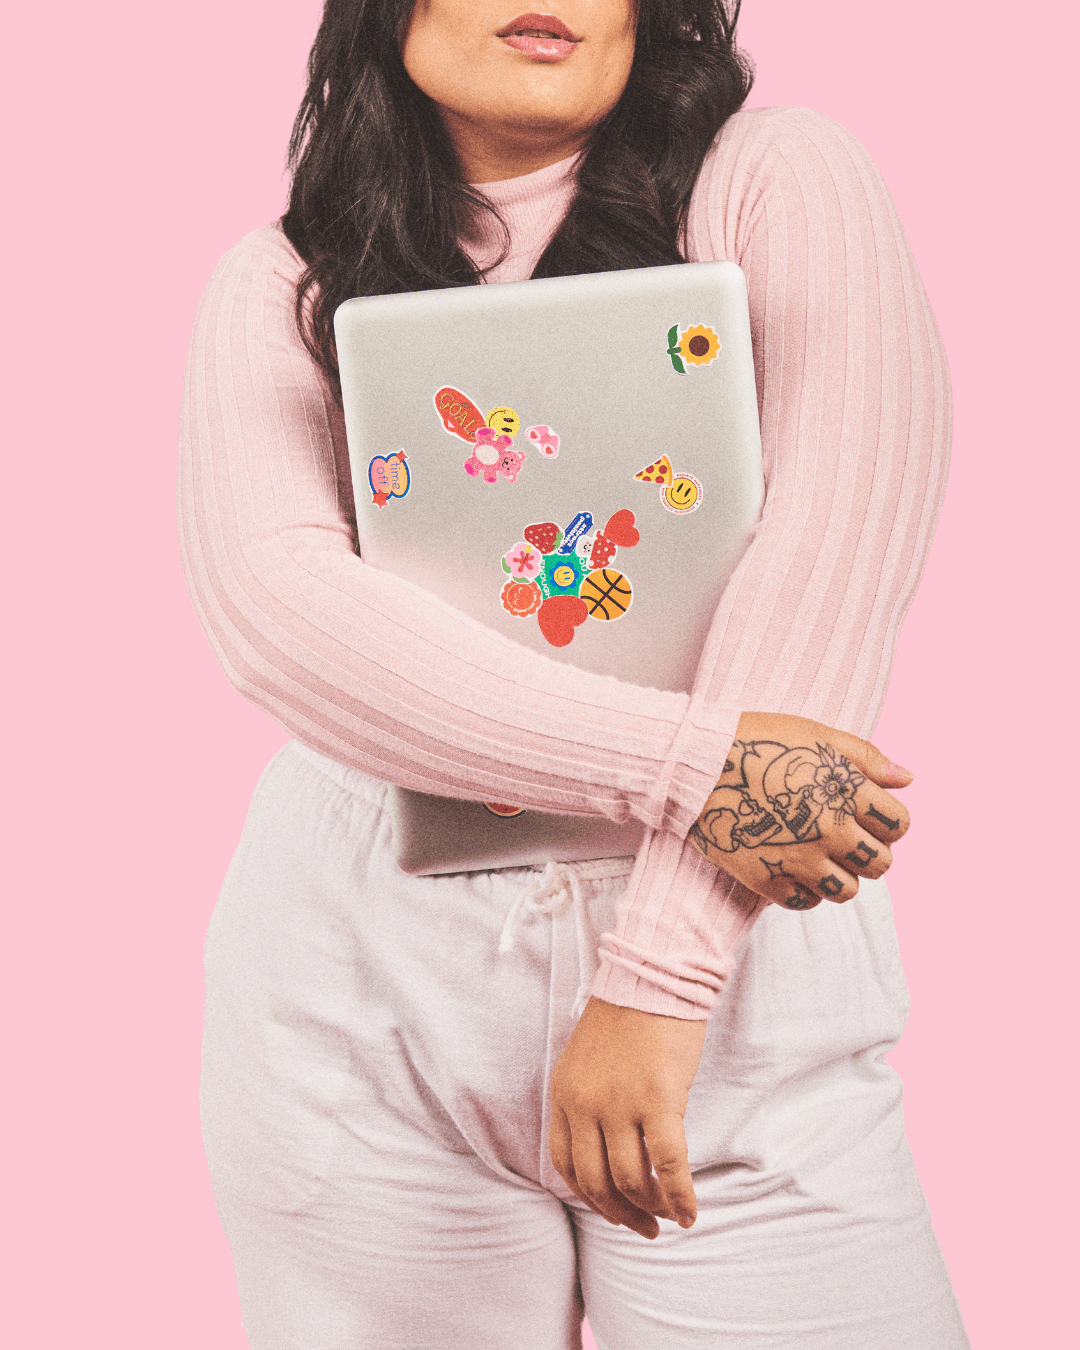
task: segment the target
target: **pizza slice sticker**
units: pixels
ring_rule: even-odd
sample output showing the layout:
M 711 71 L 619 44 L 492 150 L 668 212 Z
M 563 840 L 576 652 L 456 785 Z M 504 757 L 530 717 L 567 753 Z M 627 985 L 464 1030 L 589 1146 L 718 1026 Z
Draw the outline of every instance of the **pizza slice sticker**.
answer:
M 674 476 L 670 460 L 666 455 L 662 455 L 656 462 L 648 465 L 634 476 L 635 480 L 662 485 L 670 484 Z

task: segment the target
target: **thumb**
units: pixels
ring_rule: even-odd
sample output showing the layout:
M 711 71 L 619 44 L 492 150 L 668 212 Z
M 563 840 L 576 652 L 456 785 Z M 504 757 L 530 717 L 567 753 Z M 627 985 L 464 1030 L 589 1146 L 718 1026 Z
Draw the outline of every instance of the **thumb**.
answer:
M 914 775 L 907 769 L 893 762 L 872 743 L 861 738 L 850 736 L 844 738 L 850 745 L 840 748 L 859 766 L 869 779 L 881 787 L 888 789 L 900 789 L 906 787 L 913 781 Z

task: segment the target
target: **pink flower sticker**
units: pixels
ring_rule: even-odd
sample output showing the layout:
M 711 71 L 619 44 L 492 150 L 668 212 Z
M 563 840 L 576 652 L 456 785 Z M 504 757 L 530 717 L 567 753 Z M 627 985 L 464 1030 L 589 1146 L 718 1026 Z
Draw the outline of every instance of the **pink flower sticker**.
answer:
M 546 425 L 539 425 L 528 428 L 525 433 L 527 438 L 539 447 L 543 455 L 548 458 L 554 458 L 558 455 L 560 443 L 560 437 Z
M 512 577 L 522 579 L 534 579 L 541 570 L 542 556 L 534 546 L 525 542 L 518 542 L 504 556 L 504 565 Z

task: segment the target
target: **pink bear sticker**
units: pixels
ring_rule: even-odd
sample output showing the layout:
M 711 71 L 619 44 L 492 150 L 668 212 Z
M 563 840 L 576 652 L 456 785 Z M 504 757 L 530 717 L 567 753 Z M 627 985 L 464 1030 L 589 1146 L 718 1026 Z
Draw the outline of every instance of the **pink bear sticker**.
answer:
M 472 476 L 482 477 L 485 483 L 494 483 L 499 473 L 514 483 L 526 459 L 524 452 L 512 450 L 513 441 L 510 436 L 488 427 L 477 429 L 472 455 L 464 463 L 465 470 Z
M 546 425 L 539 425 L 528 428 L 525 434 L 530 441 L 537 445 L 545 457 L 554 459 L 558 455 L 560 443 L 560 437 Z

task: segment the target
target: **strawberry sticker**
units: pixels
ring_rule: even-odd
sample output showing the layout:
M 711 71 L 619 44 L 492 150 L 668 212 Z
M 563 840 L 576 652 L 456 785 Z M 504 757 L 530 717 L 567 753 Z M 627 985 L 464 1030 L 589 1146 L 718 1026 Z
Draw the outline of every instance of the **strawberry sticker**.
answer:
M 545 555 L 554 551 L 561 541 L 563 532 L 555 523 L 550 521 L 529 525 L 523 532 L 523 539 L 528 543 L 534 546 L 540 553 Z

